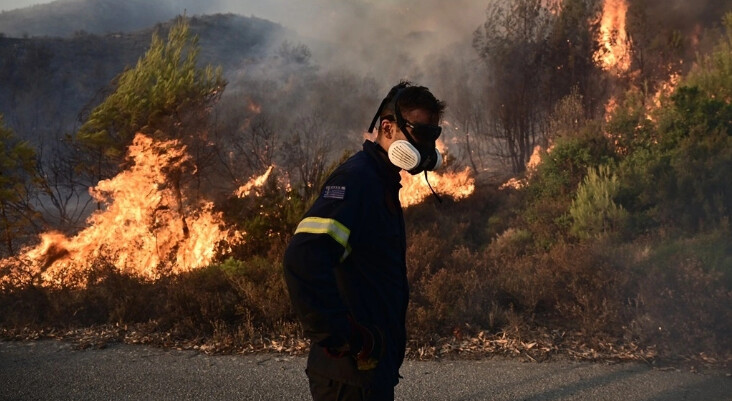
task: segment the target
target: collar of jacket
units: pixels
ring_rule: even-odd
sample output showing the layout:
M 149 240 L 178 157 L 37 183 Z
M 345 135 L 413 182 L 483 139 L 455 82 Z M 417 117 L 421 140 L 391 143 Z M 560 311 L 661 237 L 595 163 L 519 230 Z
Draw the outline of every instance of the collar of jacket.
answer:
M 379 174 L 386 178 L 388 181 L 400 186 L 401 175 L 400 174 L 400 168 L 391 163 L 388 157 L 388 153 L 379 145 L 371 141 L 366 140 L 363 145 L 363 150 L 376 161 L 376 166 L 377 164 Z

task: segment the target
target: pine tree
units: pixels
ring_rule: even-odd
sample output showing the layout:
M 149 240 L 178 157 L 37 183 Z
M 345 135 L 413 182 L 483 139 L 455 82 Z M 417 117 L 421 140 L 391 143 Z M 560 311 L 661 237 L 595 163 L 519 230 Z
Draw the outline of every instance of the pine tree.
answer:
M 96 157 L 91 169 L 95 178 L 105 178 L 115 173 L 127 147 L 138 132 L 161 139 L 180 139 L 189 144 L 194 143 L 203 132 L 210 108 L 220 95 L 225 85 L 220 69 L 209 66 L 202 68 L 197 67 L 197 58 L 199 50 L 198 39 L 191 34 L 186 17 L 179 17 L 169 30 L 167 41 L 162 40 L 157 33 L 153 34 L 151 46 L 144 56 L 139 59 L 135 67 L 125 71 L 116 78 L 116 90 L 92 111 L 87 121 L 82 125 L 76 137 L 81 145 Z

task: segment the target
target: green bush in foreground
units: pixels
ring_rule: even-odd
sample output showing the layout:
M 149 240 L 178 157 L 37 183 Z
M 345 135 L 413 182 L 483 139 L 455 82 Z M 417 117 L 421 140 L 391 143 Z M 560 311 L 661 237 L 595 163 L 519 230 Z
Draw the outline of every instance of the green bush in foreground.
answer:
M 619 231 L 627 217 L 627 212 L 615 202 L 620 186 L 617 175 L 611 172 L 610 166 L 604 165 L 597 168 L 589 168 L 586 177 L 577 189 L 575 198 L 572 202 L 569 211 L 572 220 L 571 233 L 582 239 L 601 236 L 607 233 Z

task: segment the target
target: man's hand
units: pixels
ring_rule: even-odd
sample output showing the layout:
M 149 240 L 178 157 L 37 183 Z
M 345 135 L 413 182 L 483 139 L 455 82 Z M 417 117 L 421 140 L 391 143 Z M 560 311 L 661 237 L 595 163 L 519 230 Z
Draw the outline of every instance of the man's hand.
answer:
M 332 337 L 325 341 L 319 344 L 324 347 L 326 353 L 333 358 L 341 358 L 348 355 L 352 356 L 356 360 L 358 370 L 370 370 L 375 369 L 378 364 L 378 359 L 380 358 L 383 346 L 383 335 L 380 330 L 375 327 L 369 328 L 358 323 L 349 315 L 351 331 L 348 341 L 338 340 Z
M 351 318 L 352 336 L 353 340 L 351 343 L 352 354 L 356 361 L 358 370 L 370 370 L 375 369 L 378 363 L 378 358 L 380 358 L 383 345 L 383 335 L 376 327 L 368 328 L 355 322 Z

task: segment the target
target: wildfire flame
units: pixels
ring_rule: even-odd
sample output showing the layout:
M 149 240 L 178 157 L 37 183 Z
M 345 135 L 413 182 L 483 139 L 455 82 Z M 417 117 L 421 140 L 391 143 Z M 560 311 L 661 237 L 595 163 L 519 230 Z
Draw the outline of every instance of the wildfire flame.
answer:
M 248 182 L 237 189 L 236 194 L 237 197 L 242 198 L 247 196 L 255 189 L 261 187 L 265 184 L 269 177 L 274 167 L 273 165 L 267 169 L 265 173 L 260 176 L 251 178 Z
M 248 99 L 247 104 L 247 109 L 251 112 L 255 114 L 260 114 L 262 110 L 262 106 L 251 99 Z
M 526 174 L 524 178 L 512 177 L 498 188 L 503 189 L 509 188 L 520 189 L 528 185 L 528 181 L 537 169 L 541 162 L 542 148 L 540 145 L 536 145 L 534 148 L 529 160 L 526 165 Z M 545 151 L 548 153 L 553 149 L 553 144 Z
M 41 284 L 47 286 L 85 286 L 84 277 L 102 261 L 121 272 L 153 281 L 164 274 L 176 274 L 209 264 L 213 261 L 220 243 L 225 242 L 232 245 L 242 240 L 239 232 L 223 230 L 222 214 L 214 212 L 211 202 L 194 202 L 186 198 L 179 186 L 170 180 L 170 175 L 195 169 L 185 147 L 176 141 L 157 141 L 138 133 L 127 151 L 131 166 L 111 179 L 100 181 L 89 193 L 104 206 L 87 219 L 88 227 L 71 238 L 57 232 L 42 233 L 40 245 L 25 250 L 16 258 L 0 261 L 0 271 L 21 265 L 30 277 L 40 277 Z M 5 273 L 0 282 L 4 286 L 11 276 Z
M 469 196 L 474 192 L 475 186 L 475 181 L 472 175 L 472 170 L 467 166 L 463 171 L 457 172 L 447 172 L 443 173 L 435 172 L 428 172 L 428 177 L 430 185 L 441 195 L 447 195 L 456 200 L 462 199 Z M 402 186 L 399 197 L 403 207 L 407 207 L 421 203 L 426 198 L 432 193 L 424 178 L 424 174 L 411 175 L 405 171 L 401 171 L 401 182 Z M 446 152 L 446 145 L 439 139 L 436 144 L 437 148 L 444 156 Z
M 606 70 L 616 70 L 620 72 L 626 72 L 630 67 L 630 60 L 628 54 L 629 41 L 626 30 L 626 15 L 628 6 L 625 0 L 604 0 L 599 40 L 601 47 L 595 55 L 595 60 Z
M 660 84 L 655 94 L 653 95 L 652 102 L 647 109 L 648 119 L 649 117 L 653 121 L 652 112 L 662 107 L 662 99 L 671 96 L 676 89 L 681 79 L 681 75 L 677 72 L 673 72 L 669 74 L 668 79 Z
M 466 198 L 474 192 L 475 186 L 472 171 L 468 166 L 463 171 L 440 173 L 428 172 L 429 182 L 438 194 L 451 196 L 455 200 Z M 423 174 L 411 175 L 404 171 L 401 171 L 401 182 L 402 186 L 399 196 L 401 204 L 404 208 L 421 203 L 424 199 L 431 195 L 431 191 L 425 181 Z

